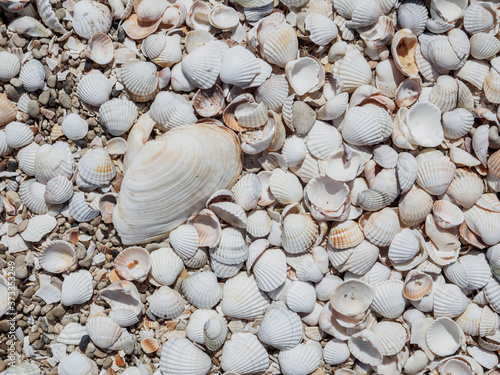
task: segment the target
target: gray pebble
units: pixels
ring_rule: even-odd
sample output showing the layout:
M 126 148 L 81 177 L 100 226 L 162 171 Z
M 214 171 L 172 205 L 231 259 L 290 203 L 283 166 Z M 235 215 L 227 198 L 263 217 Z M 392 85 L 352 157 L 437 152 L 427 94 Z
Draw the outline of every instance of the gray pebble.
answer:
M 40 114 L 40 109 L 38 103 L 34 100 L 30 100 L 28 104 L 28 114 L 33 118 L 38 118 Z
M 299 101 L 294 103 L 292 111 L 293 117 L 293 125 L 295 129 L 295 133 L 299 136 L 305 136 L 310 131 L 316 120 L 316 114 L 314 110 L 310 106 L 303 102 Z
M 25 259 L 25 255 L 20 255 L 18 256 L 17 256 L 14 262 L 15 264 L 15 274 L 16 278 L 21 279 L 27 278 L 28 272 Z
M 52 88 L 56 87 L 57 81 L 57 77 L 54 75 L 52 75 L 48 77 L 47 81 L 47 85 Z
M 22 83 L 21 79 L 17 78 L 12 78 L 10 81 L 10 85 L 11 83 L 14 87 L 18 88 L 22 87 Z
M 66 313 L 66 312 L 64 308 L 61 304 L 59 304 L 51 311 L 52 315 L 56 317 L 57 318 L 62 318 Z
M 60 92 L 58 97 L 59 97 L 60 104 L 65 108 L 67 109 L 71 108 L 71 99 L 69 95 L 64 92 Z
M 33 57 L 38 60 L 42 59 L 43 56 L 42 56 L 41 52 L 37 49 L 33 49 L 32 52 Z

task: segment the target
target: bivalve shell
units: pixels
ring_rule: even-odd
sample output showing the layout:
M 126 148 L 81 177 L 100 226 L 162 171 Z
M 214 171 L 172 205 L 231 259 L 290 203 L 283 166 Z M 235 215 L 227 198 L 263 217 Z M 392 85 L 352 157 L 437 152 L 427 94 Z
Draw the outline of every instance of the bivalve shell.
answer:
M 80 100 L 91 106 L 99 106 L 108 100 L 112 90 L 112 86 L 108 78 L 103 73 L 98 70 L 93 70 L 87 74 L 83 75 L 78 83 L 76 92 Z

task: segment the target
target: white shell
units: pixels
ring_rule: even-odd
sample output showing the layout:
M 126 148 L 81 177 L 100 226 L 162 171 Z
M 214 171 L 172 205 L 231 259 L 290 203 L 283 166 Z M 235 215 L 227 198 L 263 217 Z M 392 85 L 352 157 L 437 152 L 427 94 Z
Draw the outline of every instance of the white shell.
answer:
M 111 347 L 119 338 L 122 332 L 120 327 L 109 318 L 104 316 L 97 316 L 93 317 L 87 321 L 86 326 L 88 334 L 92 342 L 97 346 L 105 349 Z
M 137 107 L 133 102 L 120 99 L 112 99 L 102 104 L 99 109 L 99 115 L 100 121 L 106 128 L 111 135 L 115 136 L 119 136 L 127 132 L 132 126 L 137 118 L 137 114 L 138 112 Z
M 303 345 L 299 345 L 292 349 L 283 351 L 280 351 L 278 358 L 280 365 L 280 369 L 283 375 L 302 375 L 311 373 L 319 366 L 322 356 L 322 349 L 319 343 L 312 341 L 308 341 Z
M 114 54 L 114 47 L 111 38 L 107 35 L 102 33 L 98 33 L 93 35 L 88 42 L 86 51 L 89 57 L 95 62 L 102 65 L 106 65 L 112 61 Z
M 198 272 L 188 277 L 182 282 L 181 287 L 182 292 L 188 302 L 200 309 L 204 309 L 211 308 L 219 302 L 221 297 L 221 288 L 217 281 L 217 278 L 213 272 L 209 271 L 205 271 L 203 272 Z
M 170 339 L 163 345 L 160 360 L 160 365 L 161 373 L 167 375 L 184 375 L 197 374 L 204 375 L 209 372 L 212 364 L 211 363 L 210 357 L 188 340 L 189 339 L 184 338 L 175 337 Z
M 5 128 L 5 136 L 6 142 L 8 147 L 13 148 L 20 148 L 25 146 L 29 144 L 33 141 L 34 137 L 33 133 L 28 125 L 24 124 L 20 122 L 15 121 L 8 124 Z
M 23 83 L 23 87 L 26 91 L 31 92 L 39 90 L 44 88 L 45 84 L 45 70 L 41 62 L 33 59 L 27 62 L 22 66 L 21 71 L 19 77 Z
M 79 270 L 68 275 L 64 280 L 62 285 L 61 296 L 61 301 L 63 306 L 67 306 L 78 305 L 84 303 L 88 301 L 92 298 L 93 292 L 92 276 L 89 271 L 83 270 Z
M 225 343 L 222 350 L 221 368 L 227 373 L 232 371 L 236 373 L 257 373 L 265 371 L 269 365 L 269 361 L 267 351 L 259 341 L 255 335 L 248 333 L 243 333 L 239 332 L 233 334 L 230 340 Z
M 116 175 L 116 169 L 107 151 L 102 147 L 97 147 L 86 152 L 80 160 L 78 167 L 78 171 L 79 175 L 86 183 L 97 186 L 107 185 Z
M 19 165 L 20 169 L 29 176 L 34 176 L 34 167 L 36 154 L 40 146 L 37 143 L 33 142 L 19 150 L 17 154 L 17 158 Z
M 45 235 L 49 233 L 55 228 L 57 224 L 57 220 L 52 216 L 45 214 L 46 215 L 35 216 L 29 220 L 28 224 L 25 230 L 21 233 L 21 237 L 26 241 L 33 242 L 37 242 L 41 240 Z
M 74 350 L 72 353 L 62 359 L 57 368 L 58 374 L 65 375 L 98 375 L 98 368 L 95 362 L 83 354 Z
M 426 333 L 426 341 L 429 348 L 434 354 L 441 356 L 446 356 L 453 355 L 465 341 L 463 330 L 452 320 L 446 317 L 442 317 L 435 320 L 429 327 Z
M 151 268 L 151 258 L 149 253 L 144 248 L 138 247 L 130 247 L 120 252 L 113 262 L 116 271 L 123 279 L 130 280 L 137 280 L 141 282 L 145 280 Z
M 199 244 L 199 236 L 197 231 L 194 226 L 188 225 L 182 225 L 177 228 L 171 232 L 169 237 L 171 245 L 177 253 L 182 259 L 188 259 L 192 257 L 196 252 L 198 248 Z
M 151 253 L 151 260 L 150 281 L 155 282 L 160 285 L 170 285 L 174 283 L 181 272 L 183 268 L 183 263 L 181 258 L 170 248 L 161 248 Z
M 81 222 L 86 222 L 90 221 L 98 216 L 100 212 L 99 210 L 91 208 L 86 200 L 84 192 L 79 192 L 74 194 L 69 203 L 69 210 L 71 215 L 76 221 Z
M 198 48 L 184 57 L 181 63 L 183 73 L 184 73 L 189 81 L 197 87 L 201 89 L 208 89 L 214 85 L 219 75 L 222 63 L 221 57 L 210 48 L 214 42 L 210 42 L 205 45 Z
M 88 126 L 87 122 L 83 119 L 76 113 L 72 113 L 65 117 L 63 121 L 61 130 L 66 137 L 71 140 L 77 140 L 85 138 L 87 135 L 88 130 Z
M 21 64 L 19 59 L 17 56 L 6 51 L 2 51 L 0 54 L 0 66 L 2 67 L 0 70 L 0 81 L 8 81 L 16 76 L 19 72 L 21 68 Z
M 441 114 L 439 108 L 431 103 L 419 102 L 414 105 L 408 112 L 406 116 L 406 121 L 410 134 L 412 138 L 412 142 L 420 146 L 431 147 L 437 147 L 444 139 L 443 129 L 441 125 Z
M 163 130 L 169 130 L 179 126 L 195 123 L 197 119 L 195 115 L 193 106 L 181 95 L 170 92 L 160 92 L 156 97 L 150 109 L 150 115 L 152 119 L 156 121 L 158 127 L 159 127 Z
M 99 106 L 108 100 L 112 90 L 112 86 L 108 78 L 103 73 L 98 70 L 93 70 L 87 74 L 83 75 L 78 83 L 76 93 L 80 100 L 91 106 Z
M 43 247 L 42 253 L 40 257 L 40 265 L 45 270 L 52 273 L 61 273 L 76 268 L 76 261 L 77 263 L 76 253 L 73 245 L 65 241 L 53 241 Z
M 238 87 L 245 87 L 249 86 L 257 75 L 261 73 L 261 68 L 258 59 L 248 50 L 240 46 L 236 46 L 231 48 L 225 53 L 220 70 L 220 77 L 223 82 L 234 85 Z
M 263 292 L 259 290 L 257 284 L 253 275 L 248 276 L 245 271 L 227 280 L 223 289 L 223 298 L 221 304 L 221 308 L 224 314 L 230 317 L 248 320 L 263 316 L 268 304 L 269 299 Z
M 383 360 L 382 350 L 382 346 L 376 334 L 370 330 L 366 329 L 358 333 L 353 334 L 348 341 L 349 350 L 354 357 L 358 359 L 362 362 L 374 366 L 380 365 Z
M 75 4 L 73 18 L 73 27 L 76 33 L 81 37 L 88 39 L 97 33 L 107 33 L 111 27 L 112 19 L 111 11 L 105 5 L 94 1 L 84 0 Z
M 304 27 L 309 33 L 309 37 L 311 41 L 317 45 L 323 46 L 328 45 L 331 41 L 337 37 L 338 33 L 338 29 L 334 22 L 329 18 L 324 15 L 317 13 L 311 13 L 306 16 L 304 23 Z
M 185 305 L 181 295 L 176 291 L 172 289 L 167 286 L 163 286 L 158 289 L 150 296 L 146 299 L 149 303 L 149 309 L 151 313 L 160 318 L 165 319 L 173 319 L 180 315 L 184 310 Z
M 325 73 L 323 65 L 316 59 L 312 57 L 305 57 L 292 61 L 288 62 L 285 68 L 287 78 L 292 88 L 297 95 L 301 96 L 307 93 L 312 93 L 318 90 L 323 86 L 325 78 Z
M 122 65 L 120 71 L 120 78 L 131 99 L 138 102 L 145 102 L 153 98 L 159 90 L 159 79 L 156 67 L 153 63 L 139 60 L 130 60 Z
M 45 186 L 34 179 L 30 179 L 22 183 L 19 188 L 19 195 L 21 199 L 28 209 L 32 212 L 36 214 L 44 214 L 48 212 L 49 208 L 44 198 Z
M 297 314 L 289 310 L 283 302 L 273 302 L 268 308 L 259 327 L 258 334 L 259 339 L 264 343 L 280 350 L 286 350 L 291 349 L 296 346 L 301 342 L 303 333 L 300 318 Z

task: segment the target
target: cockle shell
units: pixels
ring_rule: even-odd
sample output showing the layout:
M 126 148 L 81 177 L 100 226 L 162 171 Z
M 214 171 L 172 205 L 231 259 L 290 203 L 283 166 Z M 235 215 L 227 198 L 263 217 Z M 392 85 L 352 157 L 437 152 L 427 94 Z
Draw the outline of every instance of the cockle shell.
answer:
M 273 302 L 268 308 L 262 320 L 258 333 L 259 339 L 264 343 L 281 350 L 286 350 L 294 347 L 302 340 L 302 324 L 300 321 L 300 317 L 295 313 L 287 309 L 286 305 L 282 302 Z
M 104 65 L 110 63 L 113 58 L 114 54 L 114 49 L 112 41 L 110 37 L 105 34 L 101 33 L 97 33 L 92 35 L 88 42 L 86 51 L 88 56 L 95 62 L 99 64 Z
M 30 179 L 20 184 L 19 190 L 19 195 L 21 199 L 28 209 L 32 212 L 36 214 L 43 214 L 47 213 L 49 208 L 44 198 L 45 186 L 34 179 Z
M 147 143 L 140 151 L 127 170 L 122 184 L 117 206 L 113 214 L 113 222 L 124 243 L 139 243 L 162 237 L 186 220 L 190 215 L 203 207 L 207 198 L 217 189 L 230 187 L 235 181 L 241 170 L 240 150 L 237 140 L 230 131 L 214 125 L 190 125 L 171 130 L 161 139 Z M 182 160 L 184 166 L 189 159 L 193 165 L 198 164 L 201 160 L 216 171 L 219 177 L 215 178 L 213 174 L 205 176 L 204 181 L 197 176 L 198 183 L 190 188 L 184 172 L 179 171 L 184 177 L 180 180 L 171 172 L 178 169 L 173 166 Z M 159 205 L 155 196 L 141 197 L 142 193 L 134 199 L 134 190 L 143 191 L 141 184 L 146 182 L 148 191 L 157 191 L 163 198 L 172 203 Z M 145 209 L 148 205 L 152 207 L 146 211 L 148 215 L 143 218 L 140 224 L 136 222 L 135 213 L 137 208 Z M 192 188 L 196 188 L 199 199 L 187 201 L 180 197 L 189 193 Z M 162 154 L 166 157 L 154 157 L 159 164 L 157 168 L 151 163 L 151 154 Z M 194 148 L 188 151 L 185 146 L 184 140 L 189 141 Z M 156 176 L 156 183 L 152 183 L 151 179 L 144 176 L 150 174 Z M 160 186 L 169 186 L 170 192 L 166 194 L 165 190 L 158 190 Z M 138 225 L 143 229 L 140 234 L 137 230 Z M 171 146 L 164 148 L 166 141 Z M 219 153 L 225 156 L 224 160 L 220 158 Z M 143 168 L 142 164 L 148 164 L 147 168 Z M 169 181 L 175 181 L 175 185 L 171 185 Z M 206 155 L 213 155 L 213 158 L 207 158 Z M 159 212 L 168 212 L 167 216 Z M 188 152 L 187 156 L 180 156 Z M 169 159 L 169 163 L 164 162 Z M 163 175 L 163 170 L 167 179 Z
M 86 152 L 84 156 L 80 160 L 78 167 L 78 173 L 85 182 L 97 186 L 107 185 L 116 175 L 116 169 L 107 151 L 101 147 L 97 147 Z
M 13 148 L 20 148 L 25 146 L 31 143 L 34 139 L 34 135 L 32 131 L 29 126 L 25 124 L 20 122 L 15 121 L 8 124 L 5 128 L 5 136 L 6 142 L 8 147 Z
M 133 280 L 144 281 L 146 278 L 151 268 L 151 259 L 149 253 L 144 249 L 140 247 L 129 247 L 120 253 L 115 259 L 114 264 L 117 273 L 123 278 L 127 280 Z
M 89 0 L 85 0 L 74 4 L 73 27 L 76 33 L 83 38 L 90 39 L 94 34 L 101 33 L 107 33 L 111 27 L 112 17 L 108 7 L 103 4 Z
M 23 84 L 23 87 L 26 91 L 31 92 L 39 90 L 45 87 L 45 70 L 41 62 L 33 59 L 25 63 L 22 67 L 19 76 Z
M 16 32 L 19 34 L 25 34 L 34 37 L 48 37 L 52 34 L 51 31 L 45 28 L 42 23 L 32 17 L 28 16 L 24 16 L 16 19 L 8 25 L 9 30 Z
M 36 155 L 34 173 L 37 180 L 42 183 L 46 183 L 54 177 L 59 175 L 70 178 L 73 172 L 73 157 L 67 143 L 61 142 L 57 142 L 52 145 L 46 144 L 42 145 L 38 150 Z
M 79 270 L 68 275 L 64 280 L 62 285 L 61 296 L 61 303 L 65 306 L 69 306 L 76 305 L 84 303 L 88 301 L 92 298 L 93 293 L 92 276 L 89 271 L 83 270 Z
M 62 127 L 62 131 L 65 136 L 69 139 L 74 140 L 84 139 L 87 135 L 88 130 L 88 126 L 87 122 L 76 113 L 71 113 L 63 119 Z
M 463 331 L 461 329 L 454 321 L 447 317 L 442 317 L 435 320 L 429 327 L 426 334 L 426 342 L 432 352 L 440 356 L 448 356 L 454 354 L 459 348 L 465 339 Z
M 175 337 L 170 339 L 163 345 L 160 361 L 160 369 L 163 374 L 168 375 L 182 374 L 186 375 L 190 373 L 197 374 L 206 374 L 210 371 L 211 365 L 210 357 L 186 338 Z
M 263 316 L 268 304 L 269 299 L 258 287 L 253 275 L 248 276 L 246 272 L 242 272 L 227 280 L 223 289 L 223 298 L 221 304 L 221 308 L 224 314 L 231 317 L 242 319 L 252 319 Z
M 101 123 L 104 125 L 111 135 L 115 136 L 119 136 L 125 133 L 130 129 L 137 118 L 137 112 L 138 114 L 137 106 L 131 101 L 119 99 L 112 99 L 102 104 L 99 109 L 99 115 Z
M 349 338 L 348 343 L 349 349 L 352 355 L 354 356 L 362 362 L 375 366 L 381 364 L 383 360 L 382 351 L 382 347 L 380 342 L 376 334 L 372 330 L 365 329 L 358 333 L 356 333 Z
M 158 127 L 164 130 L 169 130 L 179 126 L 195 123 L 197 119 L 195 115 L 193 106 L 181 95 L 170 92 L 160 92 L 156 97 L 150 109 L 150 115 L 152 119 L 156 121 Z
M 162 285 L 170 285 L 174 283 L 183 268 L 183 263 L 181 258 L 170 248 L 161 248 L 151 253 L 151 259 L 150 282 Z
M 120 72 L 120 78 L 128 93 L 132 100 L 139 102 L 145 102 L 153 98 L 159 90 L 159 80 L 156 68 L 156 66 L 152 63 L 139 60 L 130 60 L 122 65 Z
M 21 237 L 26 241 L 32 242 L 36 242 L 40 241 L 43 237 L 54 229 L 57 224 L 57 220 L 53 217 L 47 214 L 43 215 L 35 216 L 29 220 L 28 224 L 25 230 L 21 233 Z
M 77 259 L 75 250 L 72 244 L 65 241 L 58 241 L 60 240 L 51 242 L 45 246 L 40 257 L 40 265 L 49 272 L 54 273 L 62 273 L 69 270 L 73 270 L 76 266 Z
M 108 317 L 102 316 L 93 317 L 87 321 L 86 326 L 88 334 L 93 343 L 97 346 L 105 349 L 110 347 L 117 341 L 121 334 L 121 328 Z
M 91 375 L 98 375 L 98 368 L 95 362 L 80 352 L 75 351 L 70 354 L 62 359 L 57 368 L 59 374 L 64 375 L 82 375 L 86 374 Z
M 112 90 L 112 86 L 107 77 L 103 73 L 98 70 L 92 70 L 90 73 L 83 75 L 78 84 L 76 92 L 80 100 L 91 106 L 99 106 L 108 100 Z
M 230 372 L 241 373 L 257 373 L 265 371 L 269 364 L 267 351 L 254 334 L 239 332 L 233 334 L 230 340 L 225 343 L 222 350 L 223 355 L 221 362 L 221 367 L 226 373 Z
M 410 29 L 401 29 L 393 36 L 391 47 L 393 58 L 397 68 L 406 76 L 412 76 L 418 74 L 419 70 L 415 59 L 415 55 L 418 42 L 416 35 L 414 35 Z
M 217 279 L 214 273 L 209 271 L 206 271 L 193 274 L 184 280 L 181 286 L 183 294 L 190 303 L 200 309 L 213 307 L 214 305 L 218 303 L 221 297 L 221 288 L 217 282 Z
M 167 286 L 163 286 L 158 289 L 150 296 L 146 299 L 149 303 L 149 309 L 153 315 L 163 319 L 173 319 L 180 315 L 184 309 L 185 305 L 181 295 L 176 291 L 172 289 Z
M 19 72 L 21 68 L 21 62 L 17 56 L 6 51 L 2 51 L 0 54 L 0 66 L 2 67 L 0 70 L 0 81 L 8 81 L 16 76 Z

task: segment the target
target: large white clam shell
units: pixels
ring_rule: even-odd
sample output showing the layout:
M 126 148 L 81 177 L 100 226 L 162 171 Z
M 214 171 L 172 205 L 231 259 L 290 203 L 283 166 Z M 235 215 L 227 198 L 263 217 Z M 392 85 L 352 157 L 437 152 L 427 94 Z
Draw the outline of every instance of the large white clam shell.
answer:
M 241 171 L 240 148 L 237 140 L 231 131 L 214 125 L 203 124 L 186 126 L 169 131 L 164 137 L 146 144 L 135 158 L 125 174 L 118 201 L 113 214 L 113 222 L 123 242 L 128 244 L 144 242 L 163 237 L 169 232 L 182 223 L 193 213 L 201 209 L 210 195 L 218 189 L 230 187 L 234 182 Z M 148 214 L 137 221 L 136 212 L 139 208 Z M 195 189 L 197 198 L 188 200 L 181 198 L 192 194 Z M 145 189 L 152 193 L 147 196 L 141 193 Z M 176 165 L 185 165 L 186 170 L 179 169 Z M 164 204 L 159 204 L 158 199 L 166 200 Z M 196 185 L 189 182 L 196 177 Z M 186 148 L 186 142 L 193 146 Z M 203 174 L 203 165 L 207 166 Z M 168 185 L 168 192 L 163 189 Z M 193 172 L 187 174 L 187 170 Z M 155 155 L 154 160 L 150 159 Z

